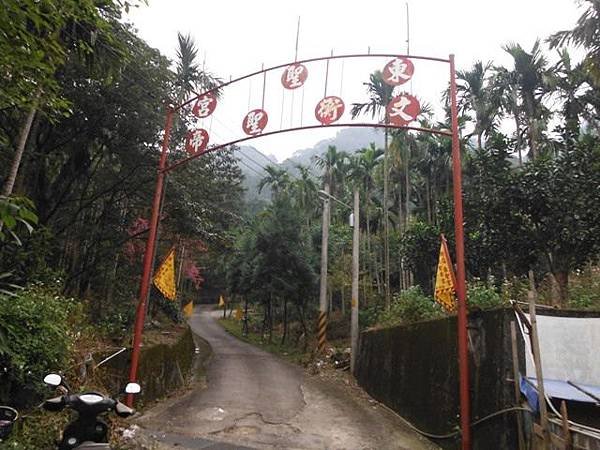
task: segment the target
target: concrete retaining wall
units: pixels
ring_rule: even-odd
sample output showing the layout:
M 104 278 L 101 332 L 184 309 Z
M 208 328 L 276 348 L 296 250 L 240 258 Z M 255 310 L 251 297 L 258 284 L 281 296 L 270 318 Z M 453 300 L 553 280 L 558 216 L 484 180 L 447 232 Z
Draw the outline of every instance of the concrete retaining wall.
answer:
M 355 375 L 359 383 L 372 396 L 400 414 L 422 430 L 436 434 L 443 434 L 456 430 L 458 425 L 459 404 L 456 317 L 442 319 L 386 329 L 365 331 L 361 335 Z M 514 404 L 513 384 L 506 379 L 512 379 L 512 362 L 510 332 L 510 322 L 514 317 L 512 310 L 501 309 L 470 314 L 469 321 L 470 372 L 472 421 Z M 508 413 L 473 427 L 473 449 L 516 449 L 516 421 L 514 413 Z M 443 447 L 450 449 L 458 448 L 459 438 L 435 441 Z M 523 343 L 519 340 L 519 354 L 523 355 Z M 520 367 L 524 367 L 524 361 L 520 361 Z
M 205 361 L 211 354 L 210 346 L 204 340 L 193 336 L 189 327 L 174 345 L 160 344 L 142 348 L 138 371 L 139 377 L 139 382 L 142 387 L 142 392 L 136 398 L 136 402 L 146 403 L 154 401 L 169 394 L 185 385 L 190 377 L 197 376 Z M 130 352 L 124 352 L 123 354 L 111 361 L 107 368 L 111 382 L 114 383 L 113 389 L 116 393 L 127 382 L 130 360 Z M 194 352 L 198 348 L 198 353 Z

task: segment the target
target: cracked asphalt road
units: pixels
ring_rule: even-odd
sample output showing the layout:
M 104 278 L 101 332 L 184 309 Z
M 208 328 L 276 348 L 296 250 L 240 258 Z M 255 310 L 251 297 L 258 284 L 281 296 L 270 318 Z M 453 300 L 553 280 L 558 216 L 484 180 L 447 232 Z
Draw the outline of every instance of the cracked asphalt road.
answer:
M 196 389 L 179 398 L 158 406 L 147 412 L 138 422 L 157 442 L 158 448 L 207 449 L 401 449 L 417 450 L 438 448 L 411 430 L 396 416 L 372 402 L 349 393 L 347 388 L 333 382 L 306 375 L 302 369 L 231 336 L 216 322 L 219 312 L 209 307 L 199 306 L 189 322 L 193 332 L 207 341 L 214 351 L 207 369 L 207 387 Z

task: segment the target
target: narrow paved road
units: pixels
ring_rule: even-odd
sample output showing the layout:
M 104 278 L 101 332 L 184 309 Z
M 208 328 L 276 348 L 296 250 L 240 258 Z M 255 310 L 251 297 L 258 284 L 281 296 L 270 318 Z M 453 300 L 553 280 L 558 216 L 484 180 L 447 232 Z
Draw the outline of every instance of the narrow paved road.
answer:
M 393 414 L 359 396 L 349 394 L 348 388 L 317 378 L 304 375 L 302 369 L 229 335 L 216 321 L 217 311 L 199 306 L 189 322 L 193 332 L 208 341 L 213 351 L 207 372 L 207 388 L 195 390 L 176 400 L 155 408 L 147 413 L 137 422 L 160 442 L 160 448 L 216 449 L 402 449 L 416 450 L 437 448 L 410 430 Z

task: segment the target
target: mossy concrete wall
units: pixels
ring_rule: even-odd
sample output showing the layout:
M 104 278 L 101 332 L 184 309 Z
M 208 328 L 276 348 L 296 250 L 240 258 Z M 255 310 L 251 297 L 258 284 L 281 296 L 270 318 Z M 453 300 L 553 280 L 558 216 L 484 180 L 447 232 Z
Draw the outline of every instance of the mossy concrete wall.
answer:
M 459 422 L 459 401 L 456 316 L 444 319 L 417 323 L 385 329 L 365 331 L 361 333 L 355 376 L 361 386 L 375 398 L 400 414 L 420 429 L 435 434 L 445 434 L 457 429 Z M 512 382 L 512 359 L 510 329 L 510 322 L 515 317 L 511 309 L 501 309 L 482 312 L 472 313 L 469 318 L 469 334 L 471 417 L 473 421 L 507 407 L 514 406 L 514 390 Z M 516 449 L 516 419 L 514 413 L 508 413 L 480 424 L 472 428 L 473 449 Z M 441 446 L 450 449 L 459 448 L 459 438 L 435 441 Z M 522 341 L 518 340 L 519 355 L 523 355 Z
M 168 395 L 182 387 L 194 376 L 198 376 L 205 361 L 211 354 L 210 345 L 198 337 L 194 337 L 189 327 L 174 345 L 160 344 L 142 348 L 138 370 L 139 382 L 143 390 L 136 398 L 136 402 L 147 403 Z M 115 384 L 114 388 L 118 389 L 127 383 L 130 360 L 130 354 L 127 352 L 114 359 L 109 365 L 110 379 Z

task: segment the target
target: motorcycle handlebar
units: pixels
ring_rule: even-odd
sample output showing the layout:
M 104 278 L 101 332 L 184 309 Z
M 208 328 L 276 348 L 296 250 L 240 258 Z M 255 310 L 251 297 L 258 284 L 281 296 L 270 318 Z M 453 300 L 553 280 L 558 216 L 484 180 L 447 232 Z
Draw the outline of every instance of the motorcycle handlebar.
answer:
M 51 398 L 46 400 L 41 406 L 46 410 L 56 412 L 61 411 L 65 408 L 70 408 L 81 414 L 97 416 L 99 414 L 113 410 L 119 417 L 128 417 L 134 414 L 135 410 L 116 400 L 96 392 L 88 392 L 80 394 L 74 394 Z

